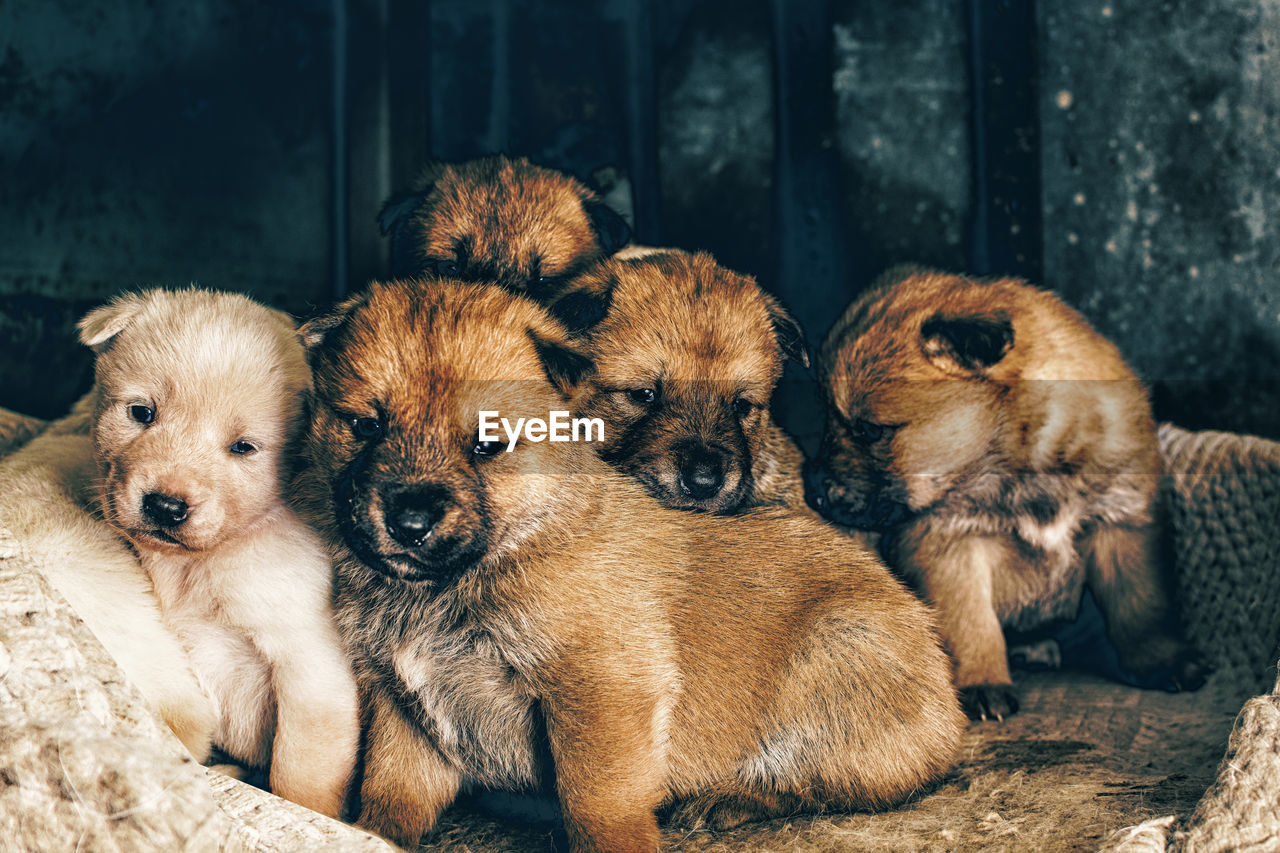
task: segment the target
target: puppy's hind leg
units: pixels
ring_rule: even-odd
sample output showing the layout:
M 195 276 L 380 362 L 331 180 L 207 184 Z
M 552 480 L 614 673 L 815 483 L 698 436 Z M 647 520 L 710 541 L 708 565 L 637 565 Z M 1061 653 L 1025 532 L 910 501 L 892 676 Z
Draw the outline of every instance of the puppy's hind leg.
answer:
M 1087 558 L 1087 580 L 1106 619 L 1108 635 L 1114 645 L 1122 669 L 1139 676 L 1136 680 L 1141 686 L 1160 687 L 1169 690 L 1194 690 L 1202 686 L 1211 669 L 1179 635 L 1176 613 L 1169 590 L 1170 583 L 1162 569 L 1157 524 L 1142 525 L 1101 524 L 1089 534 L 1081 549 Z

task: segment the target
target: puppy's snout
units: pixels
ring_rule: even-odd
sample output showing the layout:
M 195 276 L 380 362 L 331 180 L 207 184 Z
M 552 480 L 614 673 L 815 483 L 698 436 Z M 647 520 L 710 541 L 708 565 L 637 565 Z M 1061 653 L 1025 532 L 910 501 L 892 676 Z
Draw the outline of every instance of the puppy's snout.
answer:
M 387 531 L 395 541 L 407 547 L 418 548 L 424 544 L 446 512 L 448 494 L 438 486 L 400 491 L 383 497 L 384 521 Z
M 803 477 L 806 500 L 813 509 L 825 515 L 831 504 L 831 497 L 828 492 L 834 484 L 827 468 L 820 463 L 812 462 L 804 466 Z
M 871 531 L 884 531 L 910 519 L 911 511 L 907 505 L 887 495 L 887 484 L 878 478 L 859 486 L 842 483 L 820 461 L 805 468 L 806 499 L 813 508 L 825 517 L 839 524 Z
M 725 483 L 725 459 L 723 454 L 713 449 L 702 446 L 691 449 L 684 454 L 680 464 L 679 485 L 683 493 L 696 500 L 707 500 L 719 494 Z
M 160 527 L 173 528 L 180 526 L 186 521 L 189 515 L 189 507 L 184 499 L 158 492 L 152 492 L 144 495 L 142 501 L 142 508 L 145 516 Z

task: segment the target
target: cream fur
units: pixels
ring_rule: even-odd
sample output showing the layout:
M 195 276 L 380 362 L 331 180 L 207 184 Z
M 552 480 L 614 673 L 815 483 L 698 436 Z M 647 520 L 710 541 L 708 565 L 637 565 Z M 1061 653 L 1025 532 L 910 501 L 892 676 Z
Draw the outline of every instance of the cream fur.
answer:
M 100 496 L 108 520 L 130 539 L 155 588 L 164 617 L 190 654 L 197 678 L 212 699 L 218 719 L 213 742 L 241 762 L 269 768 L 274 793 L 334 817 L 340 813 L 358 748 L 358 714 L 354 680 L 330 613 L 331 560 L 317 535 L 286 506 L 281 496 L 286 452 L 310 377 L 291 320 L 240 295 L 193 290 L 155 291 L 126 296 L 88 315 L 81 323 L 82 340 L 97 350 L 98 401 L 92 435 L 100 467 Z M 158 494 L 182 500 L 188 517 L 165 528 L 144 510 L 146 496 Z M 149 424 L 138 420 L 138 406 L 149 412 Z M 247 442 L 250 452 L 233 451 Z
M 215 720 L 212 705 L 196 681 L 186 655 L 175 636 L 164 626 L 149 579 L 127 542 L 91 511 L 91 495 L 97 474 L 89 431 L 96 396 L 92 393 L 79 402 L 72 413 L 0 463 L 0 528 L 6 528 L 93 632 L 141 692 L 154 712 L 170 727 L 197 760 L 207 761 Z

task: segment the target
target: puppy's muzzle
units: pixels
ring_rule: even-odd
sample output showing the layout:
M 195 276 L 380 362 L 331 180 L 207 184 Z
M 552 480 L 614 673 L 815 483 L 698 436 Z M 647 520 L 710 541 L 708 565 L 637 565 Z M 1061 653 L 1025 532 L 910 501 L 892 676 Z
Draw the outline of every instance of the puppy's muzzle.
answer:
M 145 517 L 160 528 L 175 529 L 181 526 L 189 517 L 189 506 L 182 498 L 158 492 L 151 492 L 144 495 L 142 499 L 142 510 Z
M 383 495 L 383 518 L 385 528 L 394 541 L 408 548 L 418 549 L 424 546 L 443 517 L 448 506 L 448 493 L 437 485 L 420 488 L 414 488 Z
M 887 483 L 880 479 L 873 479 L 862 488 L 846 485 L 836 478 L 823 462 L 816 461 L 806 465 L 804 474 L 806 501 L 822 516 L 840 525 L 871 531 L 885 531 L 910 519 L 911 509 L 904 503 L 889 497 L 885 493 Z
M 725 455 L 715 449 L 700 445 L 681 453 L 679 463 L 678 486 L 686 496 L 699 501 L 708 500 L 719 494 L 724 486 L 726 462 Z

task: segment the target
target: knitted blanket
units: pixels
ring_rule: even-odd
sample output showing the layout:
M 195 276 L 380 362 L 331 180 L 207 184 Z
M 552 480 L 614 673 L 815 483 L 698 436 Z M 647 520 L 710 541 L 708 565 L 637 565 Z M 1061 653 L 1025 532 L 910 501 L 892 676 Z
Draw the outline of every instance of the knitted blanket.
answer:
M 1180 695 L 1138 690 L 1080 672 L 1018 673 L 1023 710 L 1008 721 L 971 725 L 956 771 L 899 809 L 875 814 L 806 815 L 745 826 L 727 833 L 665 831 L 664 846 L 676 851 L 993 850 L 1280 850 L 1280 693 L 1274 666 L 1280 633 L 1280 524 L 1280 444 L 1221 433 L 1191 433 L 1168 426 L 1161 428 L 1161 448 L 1172 477 L 1171 504 L 1185 617 L 1192 638 L 1218 668 L 1205 689 Z M 0 850 L 386 850 L 383 842 L 192 763 L 174 737 L 147 712 L 136 690 L 12 537 L 0 532 Z M 464 800 L 447 811 L 425 848 L 484 852 L 563 848 L 563 833 L 530 801 L 507 801 L 496 815 L 492 797 Z M 0 449 L 11 435 L 0 417 Z

